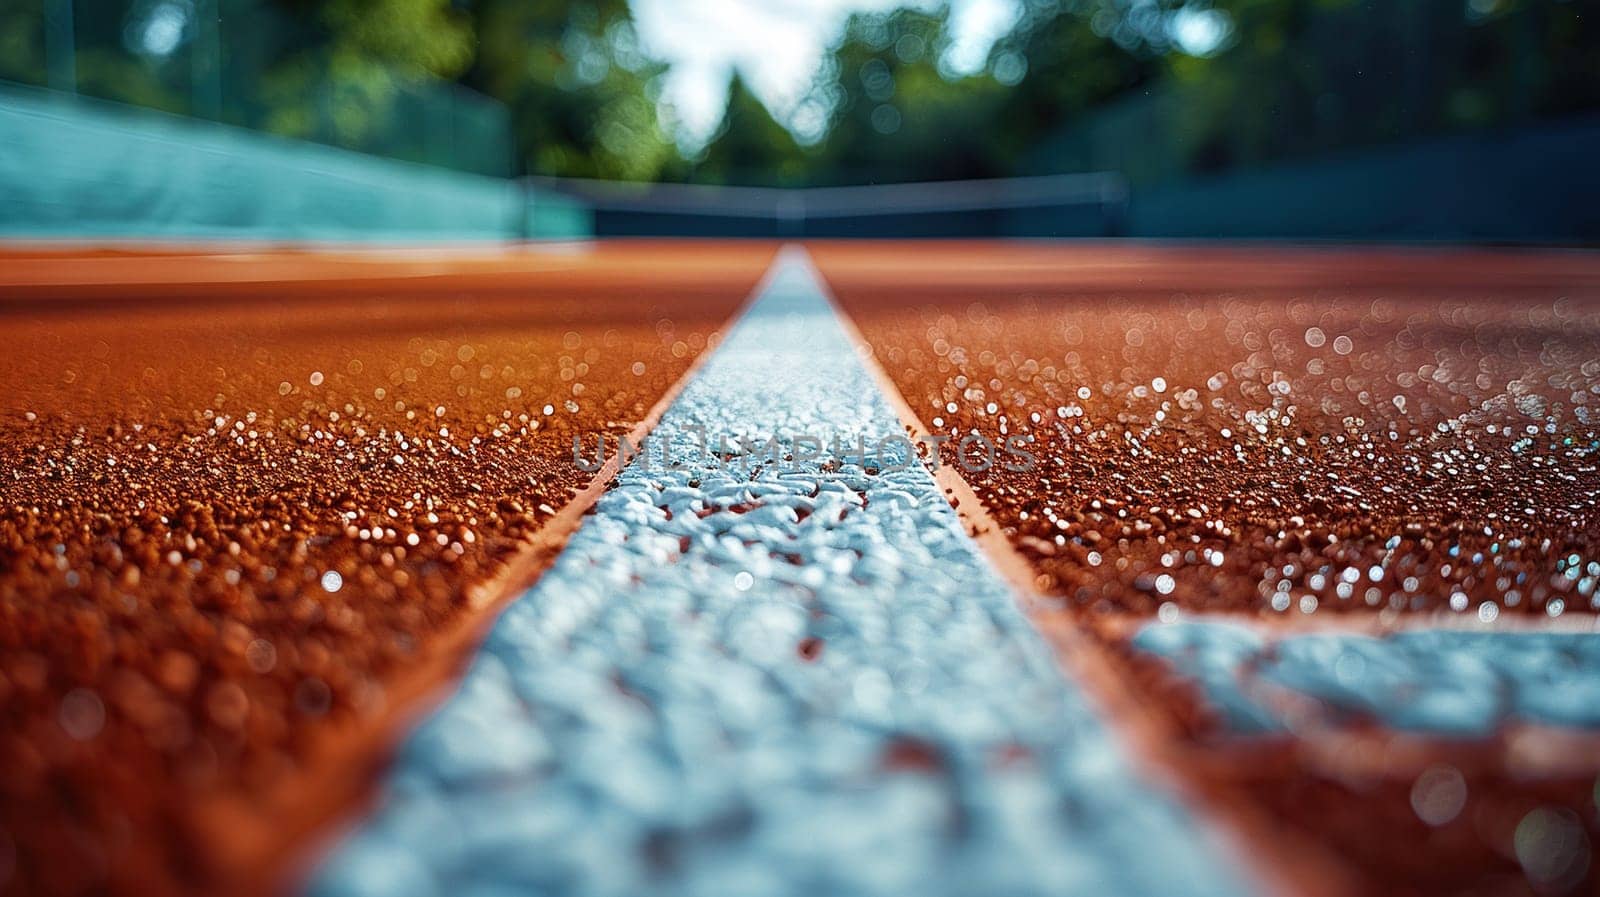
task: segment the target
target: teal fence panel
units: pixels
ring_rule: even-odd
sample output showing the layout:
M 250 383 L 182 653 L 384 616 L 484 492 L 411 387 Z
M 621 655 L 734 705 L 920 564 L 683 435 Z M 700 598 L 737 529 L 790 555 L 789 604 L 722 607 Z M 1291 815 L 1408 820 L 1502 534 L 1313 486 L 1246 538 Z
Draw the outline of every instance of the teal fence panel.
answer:
M 580 239 L 596 236 L 596 219 L 594 210 L 582 201 L 558 192 L 528 185 L 524 182 L 526 208 L 525 213 L 524 231 L 528 236 L 547 239 Z
M 372 156 L 222 125 L 18 86 L 0 86 L 0 236 L 43 238 L 211 238 L 360 241 L 457 240 L 587 236 L 581 211 L 565 198 L 549 204 L 533 202 L 519 182 Z

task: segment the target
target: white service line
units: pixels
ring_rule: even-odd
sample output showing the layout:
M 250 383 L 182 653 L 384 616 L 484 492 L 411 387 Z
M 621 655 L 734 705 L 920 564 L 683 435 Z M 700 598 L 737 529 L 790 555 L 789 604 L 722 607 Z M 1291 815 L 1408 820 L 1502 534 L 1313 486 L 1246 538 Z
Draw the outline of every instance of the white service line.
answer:
M 686 467 L 629 465 L 539 583 L 505 610 L 455 696 L 405 744 L 377 811 L 323 866 L 310 887 L 317 896 L 542 893 L 614 895 L 1239 895 L 1248 891 L 1199 822 L 1132 770 L 1120 745 L 1071 682 L 920 463 L 878 472 L 834 458 L 722 463 L 701 454 L 702 437 L 759 446 L 771 435 L 877 439 L 902 433 L 900 423 L 849 342 L 803 251 L 781 253 L 756 302 L 665 414 L 652 438 Z
M 1181 674 L 1198 681 L 1232 732 L 1247 733 L 1294 731 L 1305 737 L 1317 726 L 1338 727 L 1359 720 L 1376 719 L 1393 731 L 1426 733 L 1453 738 L 1487 738 L 1522 721 L 1580 730 L 1600 730 L 1600 637 L 1589 631 L 1471 630 L 1451 627 L 1413 628 L 1378 634 L 1337 630 L 1298 631 L 1199 617 L 1187 620 L 1147 623 L 1132 637 L 1133 646 L 1167 660 Z M 1274 695 L 1309 697 L 1292 721 L 1269 698 Z

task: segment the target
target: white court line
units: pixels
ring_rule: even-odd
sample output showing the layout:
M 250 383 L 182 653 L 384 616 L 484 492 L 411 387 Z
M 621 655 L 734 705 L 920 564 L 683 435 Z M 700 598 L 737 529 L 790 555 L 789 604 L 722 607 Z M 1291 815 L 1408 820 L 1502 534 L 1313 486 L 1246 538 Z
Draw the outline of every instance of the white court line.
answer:
M 454 697 L 404 746 L 377 812 L 323 866 L 310 888 L 317 895 L 517 893 L 713 895 L 1240 894 L 1248 892 L 1206 828 L 1131 768 L 1117 742 L 1017 607 L 1016 597 L 977 547 L 927 471 L 918 464 L 874 475 L 851 463 L 831 470 L 820 459 L 765 465 L 753 476 L 700 459 L 681 470 L 628 466 L 544 577 L 504 612 Z M 901 425 L 849 340 L 802 251 L 785 250 L 746 315 L 665 413 L 655 434 L 678 460 L 699 456 L 700 436 L 866 435 L 870 440 L 901 433 Z
M 1180 675 L 1199 681 L 1232 730 L 1241 733 L 1295 731 L 1303 736 L 1343 725 L 1352 718 L 1377 720 L 1390 730 L 1458 738 L 1486 738 L 1525 723 L 1572 729 L 1574 733 L 1600 730 L 1600 638 L 1591 632 L 1412 627 L 1375 635 L 1351 630 L 1289 631 L 1197 616 L 1180 622 L 1148 622 L 1130 638 L 1135 647 L 1166 659 Z M 1275 692 L 1314 699 L 1295 714 L 1288 714 L 1267 699 Z M 1586 767 L 1600 765 L 1600 758 L 1587 758 Z M 1572 758 L 1548 758 L 1561 764 Z

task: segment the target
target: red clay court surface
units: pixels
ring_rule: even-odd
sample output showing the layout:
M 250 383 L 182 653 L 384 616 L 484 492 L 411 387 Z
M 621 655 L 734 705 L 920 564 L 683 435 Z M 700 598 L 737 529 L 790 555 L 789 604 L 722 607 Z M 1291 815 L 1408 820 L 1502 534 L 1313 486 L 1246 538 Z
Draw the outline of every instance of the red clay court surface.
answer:
M 0 824 L 18 893 L 209 891 L 240 888 L 366 783 L 372 745 L 386 742 L 409 701 L 446 678 L 489 609 L 522 586 L 551 548 L 535 538 L 592 479 L 569 462 L 573 433 L 630 433 L 703 351 L 767 264 L 771 250 L 630 249 L 625 251 L 442 255 L 436 258 L 323 254 L 11 255 L 0 262 L 0 312 L 11 347 L 0 361 L 0 456 L 8 473 L 0 487 L 0 732 Z
M 0 358 L 0 712 L 0 881 L 16 893 L 214 893 L 274 882 L 319 827 L 352 811 L 391 741 L 452 672 L 501 601 L 537 575 L 600 486 L 568 460 L 573 432 L 639 433 L 736 311 L 777 248 L 753 242 L 600 244 L 523 251 L 243 252 L 13 250 L 0 255 L 0 311 L 10 350 Z M 1032 436 L 1038 471 L 968 473 L 946 482 L 983 505 L 963 508 L 1000 565 L 1043 600 L 1032 617 L 1094 682 L 1126 736 L 1183 782 L 1201 810 L 1246 833 L 1263 862 L 1303 891 L 1324 893 L 1526 893 L 1510 829 L 1539 806 L 1568 807 L 1596 845 L 1597 742 L 1578 732 L 1513 732 L 1469 740 L 1395 734 L 1374 723 L 1332 735 L 1231 735 L 1201 692 L 1128 640 L 1159 613 L 1216 614 L 1290 631 L 1403 628 L 1462 614 L 1498 625 L 1591 627 L 1593 585 L 1550 573 L 1565 557 L 1600 558 L 1594 430 L 1600 425 L 1600 260 L 1585 254 L 865 243 L 811 246 L 818 267 L 908 408 L 908 425 L 941 435 Z M 1409 799 L 1419 772 L 1445 763 L 1462 771 L 1471 802 L 1449 825 L 1422 824 Z M 1594 887 L 1592 867 L 1566 894 Z
M 1594 581 L 1551 574 L 1569 555 L 1592 559 L 1600 545 L 1600 475 L 1594 435 L 1600 420 L 1600 268 L 1590 256 L 1184 250 L 905 247 L 895 263 L 862 246 L 817 249 L 819 265 L 925 430 L 947 436 L 946 464 L 964 434 L 1028 436 L 1044 461 L 1039 471 L 966 473 L 975 493 L 1052 602 L 1035 615 L 1044 629 L 1091 634 L 1136 728 L 1220 810 L 1255 828 L 1304 885 L 1371 893 L 1518 893 L 1526 888 L 1511 845 L 1515 823 L 1541 804 L 1569 808 L 1596 839 L 1597 742 L 1538 731 L 1474 741 L 1393 735 L 1371 726 L 1354 732 L 1228 738 L 1194 689 L 1128 646 L 1127 636 L 1165 604 L 1170 612 L 1241 615 L 1300 632 L 1333 627 L 1377 630 L 1451 617 L 1592 626 Z M 1434 766 L 1460 769 L 1472 800 L 1448 825 L 1422 823 L 1409 800 L 1418 774 Z M 1358 585 L 1337 574 L 1360 571 Z

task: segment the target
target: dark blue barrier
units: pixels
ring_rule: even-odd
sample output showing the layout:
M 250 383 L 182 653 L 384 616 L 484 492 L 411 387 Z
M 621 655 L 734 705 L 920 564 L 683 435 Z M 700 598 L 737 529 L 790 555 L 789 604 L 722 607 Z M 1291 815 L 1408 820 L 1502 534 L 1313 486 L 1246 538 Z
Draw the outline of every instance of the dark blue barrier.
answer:
M 1141 237 L 1407 240 L 1411 241 L 1600 243 L 1600 116 L 1518 131 L 1448 138 L 1134 191 L 1128 207 L 1127 234 Z
M 1113 173 L 1084 173 L 1024 178 L 792 189 L 630 183 L 534 178 L 528 184 L 546 194 L 562 194 L 592 210 L 596 236 L 667 236 L 743 238 L 860 238 L 1103 237 L 1117 235 L 1125 216 L 1126 190 L 1121 178 Z

